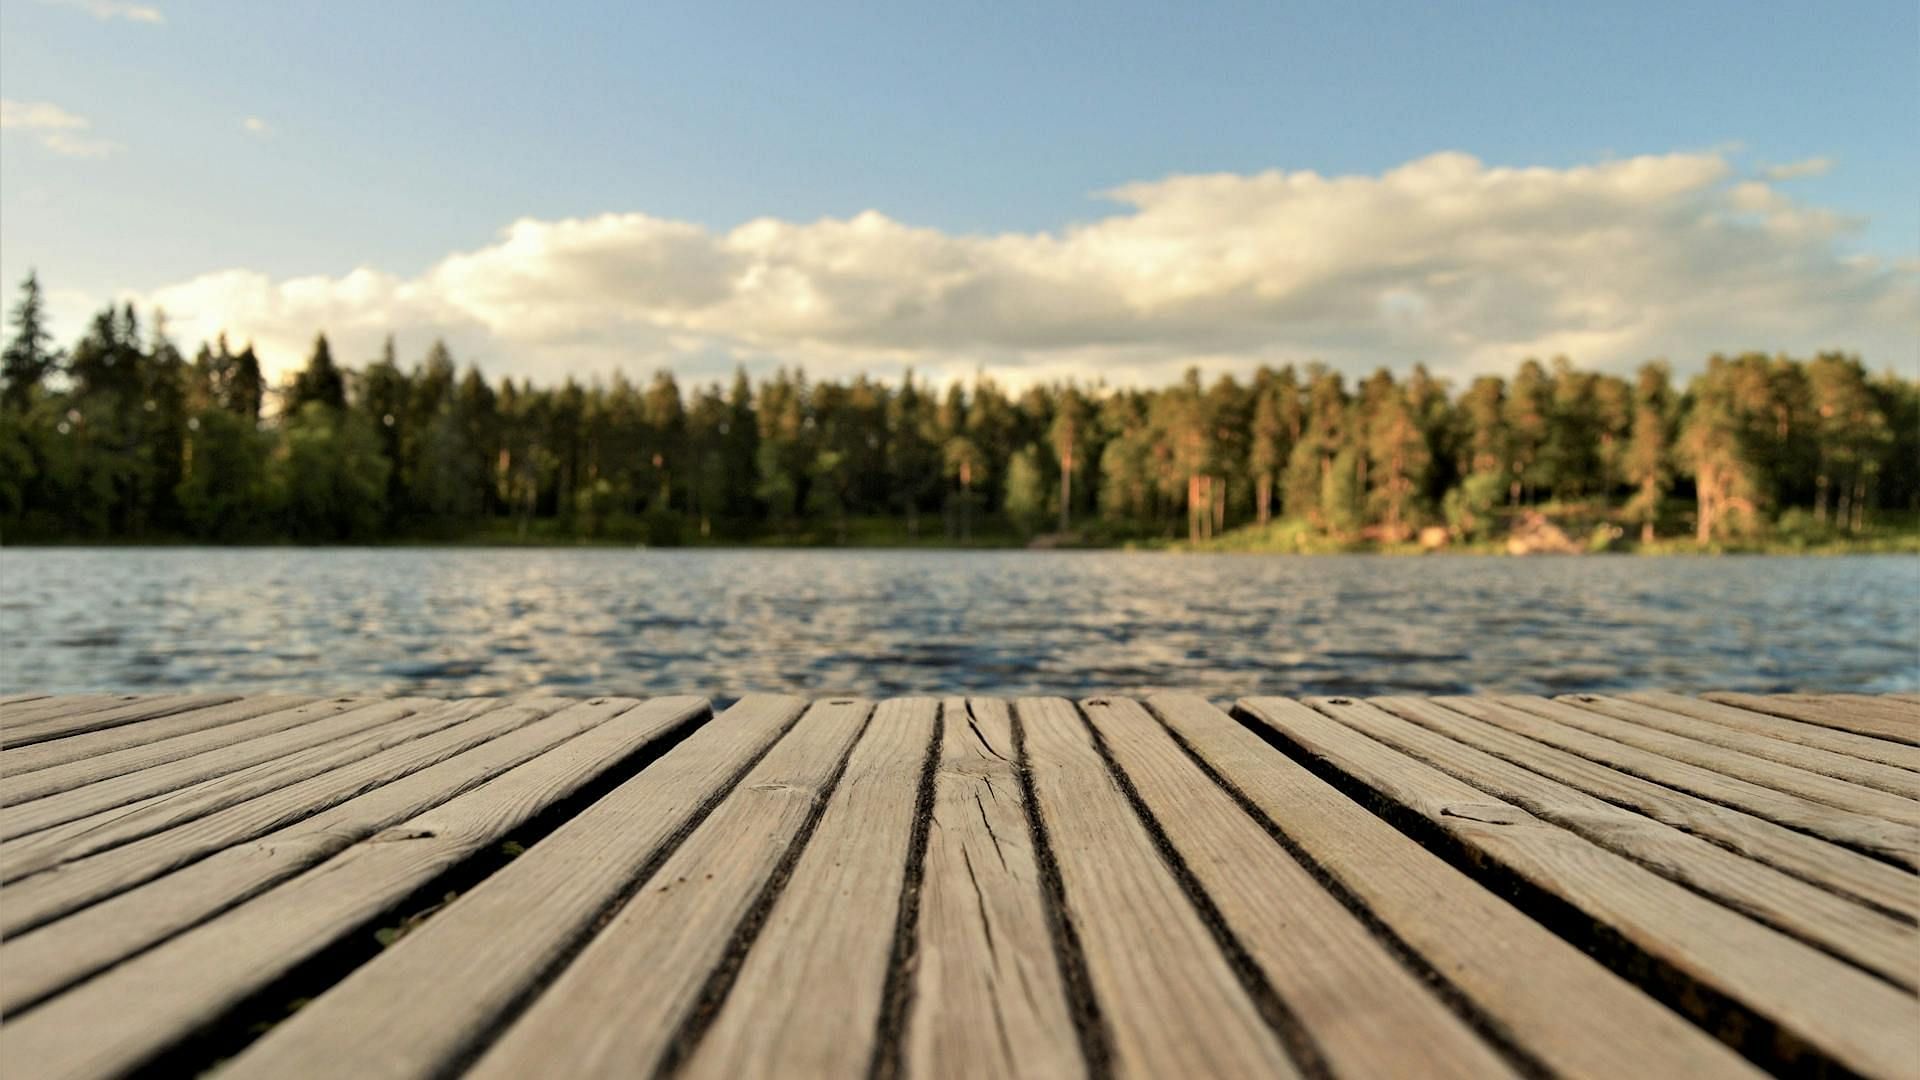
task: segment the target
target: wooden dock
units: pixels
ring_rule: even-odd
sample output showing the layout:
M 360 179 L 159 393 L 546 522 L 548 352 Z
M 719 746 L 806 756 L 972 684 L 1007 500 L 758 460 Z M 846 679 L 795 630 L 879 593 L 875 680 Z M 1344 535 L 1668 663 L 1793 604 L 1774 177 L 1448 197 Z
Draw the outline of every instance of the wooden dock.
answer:
M 1225 711 L 1197 697 L 991 700 L 748 697 L 714 717 L 699 698 L 325 699 L 220 695 L 0 698 L 0 1070 L 10 1080 L 139 1074 L 237 1077 L 906 1076 L 1696 1077 L 1792 1073 L 1920 1077 L 1920 695 L 1246 699 Z

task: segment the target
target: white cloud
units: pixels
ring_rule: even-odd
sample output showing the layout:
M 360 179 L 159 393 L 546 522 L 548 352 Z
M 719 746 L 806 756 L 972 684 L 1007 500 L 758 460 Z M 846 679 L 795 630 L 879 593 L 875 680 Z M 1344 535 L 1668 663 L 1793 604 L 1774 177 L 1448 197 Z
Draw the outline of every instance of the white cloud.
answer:
M 117 0 L 40 0 L 46 4 L 83 11 L 102 21 L 118 19 L 153 25 L 165 24 L 166 19 L 158 8 L 148 5 Z
M 1825 157 L 1814 157 L 1799 161 L 1775 165 L 1764 168 L 1761 174 L 1766 180 L 1781 181 L 1824 175 L 1831 171 L 1833 164 L 1832 159 Z
M 1188 175 L 1125 185 L 1105 195 L 1119 207 L 1105 217 L 1050 232 L 963 236 L 904 224 L 877 212 L 804 223 L 761 218 L 723 232 L 637 213 L 514 222 L 491 244 L 448 256 L 416 278 L 365 268 L 344 276 L 281 280 L 238 269 L 163 287 L 140 299 L 165 306 L 182 338 L 227 331 L 260 342 L 271 365 L 299 364 L 316 329 L 326 329 L 345 358 L 368 357 L 389 329 L 415 354 L 436 334 L 491 371 L 542 378 L 671 364 L 688 374 L 717 374 L 736 360 L 800 362 L 819 372 L 919 370 L 955 377 L 984 366 L 1014 381 L 1063 375 L 1123 382 L 1167 379 L 1191 361 L 1219 370 L 1318 357 L 1351 371 L 1420 361 L 1453 375 L 1509 370 L 1522 356 L 1567 353 L 1583 365 L 1622 371 L 1660 354 L 1691 365 L 1713 350 L 1850 348 L 1877 364 L 1910 363 L 1920 311 L 1920 269 L 1844 254 L 1839 243 L 1857 224 L 1736 175 L 1719 152 L 1633 158 L 1565 169 L 1490 167 L 1463 153 L 1434 154 L 1378 175 L 1322 176 L 1312 172 Z
M 91 128 L 91 122 L 52 103 L 0 100 L 0 130 L 16 130 L 28 132 L 43 146 L 57 154 L 75 157 L 106 157 L 119 150 L 119 145 L 109 141 L 91 137 L 85 133 Z
M 241 121 L 241 127 L 243 131 L 252 136 L 261 137 L 270 136 L 273 132 L 273 128 L 268 122 L 256 116 L 248 116 Z

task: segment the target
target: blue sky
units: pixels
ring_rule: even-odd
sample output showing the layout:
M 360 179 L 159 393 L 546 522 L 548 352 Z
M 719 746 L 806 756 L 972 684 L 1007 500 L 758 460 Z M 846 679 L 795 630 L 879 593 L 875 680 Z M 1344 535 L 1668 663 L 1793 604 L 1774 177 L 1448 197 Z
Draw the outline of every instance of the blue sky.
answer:
M 350 336 L 385 318 L 408 337 L 444 332 L 493 365 L 536 373 L 801 356 L 813 363 L 1144 373 L 1188 355 L 1232 364 L 1269 355 L 1379 353 L 1397 340 L 1435 351 L 1435 363 L 1464 370 L 1523 346 L 1586 342 L 1602 365 L 1695 346 L 1805 347 L 1865 318 L 1863 340 L 1828 343 L 1885 353 L 1911 307 L 1920 255 L 1920 16 L 1911 2 L 1838 5 L 1692 4 L 1060 4 L 1012 15 L 1006 5 L 233 3 L 6 0 L 0 5 L 0 93 L 11 104 L 0 136 L 0 269 L 9 287 L 33 265 L 65 314 L 110 296 L 170 297 L 198 333 L 217 322 L 274 341 L 318 330 L 270 324 L 303 315 L 344 323 Z M 702 258 L 739 256 L 741 224 L 770 217 L 795 228 L 877 212 L 890 226 L 928 230 L 940 241 L 1057 236 L 1126 213 L 1099 193 L 1203 173 L 1250 178 L 1270 171 L 1378 179 L 1435 154 L 1467 155 L 1486 170 L 1537 167 L 1558 174 L 1639 158 L 1712 157 L 1722 174 L 1634 212 L 1634 228 L 1670 218 L 1686 203 L 1696 225 L 1719 214 L 1818 214 L 1830 219 L 1820 236 L 1750 256 L 1807 279 L 1744 281 L 1742 293 L 1808 292 L 1807 340 L 1738 340 L 1740 328 L 1676 318 L 1629 336 L 1593 323 L 1506 336 L 1466 309 L 1410 337 L 1349 327 L 1297 332 L 1281 301 L 1230 335 L 1173 332 L 1163 295 L 1120 284 L 1070 325 L 957 335 L 873 324 L 871 315 L 836 307 L 831 326 L 782 322 L 793 311 L 729 302 L 693 313 L 546 306 L 530 332 L 430 276 L 450 256 L 499 246 L 503 228 L 611 214 L 696 227 Z M 1354 288 L 1395 296 L 1392 311 L 1452 309 L 1422 282 L 1495 270 L 1470 261 L 1397 284 L 1377 265 L 1327 279 L 1344 301 Z M 864 264 L 924 280 L 931 267 L 960 262 L 990 284 L 1014 256 L 959 247 L 951 255 L 867 244 Z M 582 265 L 556 256 L 551 235 L 495 259 L 491 272 L 576 281 Z M 594 235 L 590 266 L 637 258 L 652 267 L 661 241 L 652 225 Z M 1235 235 L 1234 213 L 1187 216 L 1186 253 L 1213 250 L 1209 237 Z M 613 299 L 658 284 L 627 261 L 587 290 Z M 1735 236 L 1683 262 L 1701 293 L 1721 287 L 1707 265 L 1755 237 Z M 328 302 L 303 308 L 276 291 L 291 279 L 325 278 Z M 214 272 L 247 271 L 269 292 L 185 288 Z M 1859 255 L 1880 268 L 1846 287 L 1855 309 L 1830 310 L 1837 278 Z M 1155 321 L 1150 331 L 1108 334 L 1091 322 L 1103 310 Z M 1275 297 L 1294 287 L 1271 275 L 1221 289 Z M 1170 280 L 1201 259 L 1197 253 L 1153 264 Z M 1633 306 L 1639 294 L 1624 284 L 1602 306 Z M 1487 194 L 1483 174 L 1446 181 Z M 1203 196 L 1162 192 L 1154 206 Z M 1760 181 L 1774 204 L 1737 185 Z

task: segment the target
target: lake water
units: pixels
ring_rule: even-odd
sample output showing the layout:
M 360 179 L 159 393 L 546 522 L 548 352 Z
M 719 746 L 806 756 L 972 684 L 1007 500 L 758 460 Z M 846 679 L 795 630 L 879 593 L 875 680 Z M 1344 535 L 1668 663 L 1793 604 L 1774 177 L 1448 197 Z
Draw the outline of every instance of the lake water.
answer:
M 689 551 L 275 548 L 271 549 L 6 549 L 0 553 L 0 686 L 7 692 L 204 690 L 488 694 L 548 689 L 564 694 L 695 692 L 725 701 L 749 690 L 885 695 L 956 692 L 1085 694 L 1184 687 L 1220 700 L 1248 693 L 1317 694 L 1564 692 L 1628 688 L 1883 691 L 1920 689 L 1920 559 L 1897 557 L 1794 559 L 1205 556 L 1123 552 Z

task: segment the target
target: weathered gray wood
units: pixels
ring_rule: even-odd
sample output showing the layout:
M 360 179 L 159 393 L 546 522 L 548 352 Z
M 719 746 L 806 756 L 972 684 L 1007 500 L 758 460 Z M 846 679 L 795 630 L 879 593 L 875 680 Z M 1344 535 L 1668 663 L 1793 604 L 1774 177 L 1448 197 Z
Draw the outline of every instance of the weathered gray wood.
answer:
M 243 699 L 231 704 L 0 752 L 0 806 L 8 806 L 154 767 L 344 712 L 366 702 L 350 698 L 316 700 L 303 696 L 279 695 Z
M 1725 692 L 1716 692 L 1702 695 L 1709 700 L 1912 746 L 1920 746 L 1920 722 L 1904 716 L 1885 714 L 1853 706 L 1820 701 L 1805 701 L 1780 696 Z
M 1535 696 L 1517 695 L 1492 698 L 1496 702 L 1527 710 L 1591 732 L 1657 752 L 1671 758 L 1856 813 L 1912 827 L 1916 851 L 1920 851 L 1920 802 L 1742 751 L 1634 723 Z
M 1774 696 L 1790 701 L 1812 704 L 1824 704 L 1847 710 L 1858 710 L 1912 723 L 1920 723 L 1920 708 L 1895 696 L 1852 693 L 1830 693 L 1818 694 L 1788 693 Z
M 1426 722 L 1424 727 L 1364 701 L 1314 698 L 1308 704 L 1365 735 L 1662 875 L 1875 973 L 1911 991 L 1920 983 L 1913 961 L 1920 953 L 1919 929 L 1656 820 L 1622 808 L 1449 736 L 1474 722 L 1430 704 L 1400 705 Z
M 1038 816 L 1059 869 L 1067 912 L 1082 948 L 1092 993 L 1105 1020 L 1114 1070 L 1125 1076 L 1295 1076 L 1301 1072 L 1244 988 L 1201 917 L 1159 855 L 1152 838 L 1106 770 L 1074 705 L 1064 700 L 1022 698 L 1015 703 Z
M 8 726 L 18 723 L 36 721 L 59 715 L 75 716 L 88 712 L 139 702 L 154 700 L 162 695 L 130 694 L 65 694 L 44 696 L 38 700 L 0 708 L 0 722 Z
M 287 1078 L 350 1075 L 363 1078 L 436 1077 L 483 1046 L 509 1022 L 531 988 L 555 972 L 602 919 L 613 916 L 630 891 L 647 881 L 662 855 L 673 850 L 742 776 L 782 735 L 804 707 L 796 698 L 752 695 L 707 723 L 654 764 L 595 803 L 273 1030 L 226 1066 L 228 1076 Z M 750 780 L 777 792 L 793 771 L 776 761 Z M 729 839 L 721 836 L 710 850 L 725 852 Z M 734 820 L 751 826 L 751 811 Z
M 365 735 L 434 707 L 439 703 L 423 698 L 411 698 L 355 709 L 258 739 L 212 749 L 134 773 L 109 778 L 74 789 L 0 808 L 0 840 L 11 840 L 158 796 L 183 791 L 201 782 L 230 775 L 310 749 L 336 747 L 346 738 Z
M 0 904 L 0 936 L 19 933 L 136 886 L 211 853 L 250 840 L 310 816 L 378 786 L 419 771 L 570 704 L 563 699 L 533 699 L 507 704 L 490 698 L 450 704 L 403 723 L 449 721 L 433 734 L 414 738 L 295 783 L 272 790 L 169 829 L 59 865 L 5 887 L 5 902 Z
M 473 1080 L 491 1077 L 628 1075 L 652 1071 L 696 1006 L 713 971 L 737 948 L 736 931 L 752 914 L 776 872 L 830 794 L 873 709 L 866 701 L 840 699 L 815 705 L 692 834 L 474 1066 Z
M 955 1080 L 983 1076 L 1070 1077 L 1086 1072 L 1053 949 L 1019 781 L 1014 771 L 1012 717 L 1004 700 L 949 698 L 943 704 L 943 738 L 921 889 L 910 1010 L 903 1054 L 907 1076 Z
M 679 1073 L 699 1078 L 861 1075 L 873 1062 L 901 898 L 923 779 L 931 782 L 929 751 L 937 748 L 939 705 L 934 699 L 906 699 L 883 701 L 855 750 L 788 882 L 776 898 L 725 999 Z
M 1151 708 L 1185 747 L 1331 881 L 1460 995 L 1484 1022 L 1550 1075 L 1597 1080 L 1626 1076 L 1751 1076 L 1757 1073 L 1729 1049 L 1653 1000 L 1261 740 L 1255 733 L 1195 695 L 1173 694 L 1152 697 Z
M 25 1007 L 187 929 L 319 863 L 376 832 L 429 809 L 639 704 L 630 699 L 594 699 L 578 703 L 253 841 L 236 845 L 39 929 L 0 943 L 0 1016 Z M 646 706 L 670 716 L 683 716 L 687 707 L 701 708 L 698 698 L 661 699 Z
M 1866 1076 L 1904 1076 L 1920 1056 L 1920 1000 L 1860 970 L 1700 896 L 1632 862 L 1379 743 L 1298 703 L 1270 697 L 1243 701 L 1247 715 L 1268 726 L 1285 741 L 1452 838 L 1478 858 L 1556 896 L 1639 952 L 1776 1026 L 1769 1049 L 1819 1056 Z M 1697 995 L 1682 995 L 1680 1001 L 1699 1002 Z
M 1655 783 L 1665 784 L 1698 796 L 1857 849 L 1878 854 L 1909 868 L 1920 864 L 1920 841 L 1912 827 L 1849 811 L 1666 756 L 1620 740 L 1606 738 L 1538 710 L 1490 710 L 1484 698 L 1449 697 L 1434 699 L 1441 705 L 1512 730 L 1520 730 L 1512 714 L 1521 712 L 1549 720 L 1548 727 L 1530 723 L 1521 733 Z
M 1920 893 L 1913 874 L 1882 861 L 1769 821 L 1602 764 L 1598 761 L 1621 748 L 1617 744 L 1557 725 L 1532 713 L 1476 699 L 1447 708 L 1412 696 L 1371 699 L 1386 711 L 1431 728 L 1501 758 L 1744 855 L 1898 915 L 1909 924 L 1920 919 Z M 1556 743 L 1585 748 L 1586 756 L 1556 747 Z
M 1081 704 L 1119 770 L 1233 935 L 1265 978 L 1300 1033 L 1296 1039 L 1334 1075 L 1370 1076 L 1487 1077 L 1516 1074 L 1514 1069 L 1452 1012 L 1355 917 L 1226 793 L 1191 762 L 1141 704 L 1127 699 L 1097 698 Z M 1276 905 L 1283 905 L 1287 917 L 1274 919 Z
M 339 734 L 333 740 L 164 791 L 122 805 L 116 795 L 111 805 L 0 843 L 0 881 L 11 881 L 167 829 L 344 765 L 452 725 L 494 702 L 446 706 L 423 701 L 393 708 L 419 708 L 405 717 L 378 717 L 379 722 L 358 724 L 359 730 Z M 27 811 L 65 795 L 12 808 Z M 185 763 L 176 762 L 150 771 L 159 773 Z M 99 786 L 116 785 L 122 777 Z
M 355 845 L 334 858 L 215 919 L 113 969 L 6 1025 L 11 1074 L 17 1078 L 117 1076 L 133 1070 L 328 946 L 360 930 L 448 870 L 507 836 L 543 809 L 563 799 L 703 709 L 697 702 L 681 699 L 665 708 L 637 708 L 623 713 L 460 796 Z
M 1920 773 L 1750 731 L 1745 731 L 1629 701 L 1612 701 L 1589 695 L 1573 695 L 1556 698 L 1557 704 L 1584 709 L 1624 722 L 1629 722 L 1885 792 L 1912 801 L 1920 798 Z
M 1920 748 L 1697 698 L 1666 692 L 1647 691 L 1624 694 L 1618 697 L 1594 696 L 1581 702 L 1582 706 L 1616 715 L 1623 715 L 1612 707 L 1617 703 L 1631 703 L 1763 735 L 1920 773 Z
M 52 694 L 45 692 L 11 693 L 0 698 L 0 709 L 19 706 L 29 702 L 51 698 Z
M 71 712 L 58 703 L 46 712 L 8 719 L 0 731 L 0 747 L 11 748 L 171 715 L 239 700 L 239 695 L 229 694 L 202 695 L 189 694 L 152 698 L 136 696 L 104 708 L 82 708 Z

